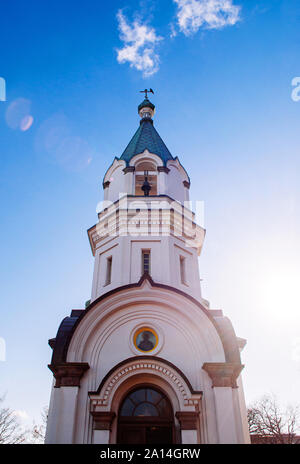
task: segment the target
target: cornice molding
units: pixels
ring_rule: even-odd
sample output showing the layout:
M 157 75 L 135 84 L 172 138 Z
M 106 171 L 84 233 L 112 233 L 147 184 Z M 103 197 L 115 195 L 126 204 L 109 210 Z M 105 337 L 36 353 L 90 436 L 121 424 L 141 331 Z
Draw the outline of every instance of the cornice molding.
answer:
M 127 174 L 129 172 L 134 172 L 135 170 L 135 166 L 128 166 L 123 169 L 124 174 Z
M 179 421 L 181 430 L 196 430 L 197 428 L 197 421 L 199 417 L 199 413 L 194 411 L 177 411 L 175 415 L 175 416 L 178 420 Z
M 85 372 L 89 369 L 89 363 L 71 362 L 67 362 L 69 363 L 53 364 L 48 365 L 49 369 L 52 371 L 56 381 L 55 387 L 58 388 L 66 386 L 69 387 L 80 387 L 80 381 Z
M 93 418 L 93 426 L 94 430 L 107 430 L 111 431 L 113 421 L 116 416 L 115 412 L 109 411 L 91 411 L 91 414 Z
M 210 377 L 212 381 L 212 387 L 226 387 L 237 388 L 236 380 L 242 370 L 244 365 L 237 363 L 203 363 L 202 369 L 206 371 Z
M 103 189 L 105 189 L 109 187 L 110 183 L 110 181 L 106 181 L 104 182 L 103 183 Z
M 170 170 L 168 167 L 164 166 L 158 166 L 157 169 L 158 172 L 163 172 L 167 174 L 171 171 Z

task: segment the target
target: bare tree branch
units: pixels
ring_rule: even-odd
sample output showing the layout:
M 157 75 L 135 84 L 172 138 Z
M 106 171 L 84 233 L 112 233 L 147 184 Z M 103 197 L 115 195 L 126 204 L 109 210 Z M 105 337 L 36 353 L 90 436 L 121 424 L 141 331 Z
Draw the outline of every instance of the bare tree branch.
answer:
M 270 444 L 293 444 L 299 442 L 299 437 L 297 437 L 297 431 L 299 431 L 299 406 L 289 406 L 284 410 L 281 409 L 275 396 L 270 395 L 266 395 L 248 408 L 248 421 L 250 434 L 263 438 Z
M 41 413 L 42 423 L 38 425 L 34 424 L 31 434 L 32 439 L 32 443 L 40 443 L 40 444 L 44 443 L 45 439 L 46 426 L 47 422 L 48 412 L 48 408 L 44 407 Z
M 23 431 L 15 414 L 15 412 L 6 407 L 3 407 L 2 405 L 4 401 L 4 397 L 0 397 L 0 444 L 17 444 L 24 443 L 26 439 L 26 431 Z

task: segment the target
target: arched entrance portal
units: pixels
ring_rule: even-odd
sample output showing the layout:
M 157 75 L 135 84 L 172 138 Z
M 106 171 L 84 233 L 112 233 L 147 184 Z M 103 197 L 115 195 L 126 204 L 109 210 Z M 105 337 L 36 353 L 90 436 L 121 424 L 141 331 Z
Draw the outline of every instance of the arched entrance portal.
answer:
M 170 444 L 174 442 L 174 429 L 173 412 L 171 404 L 166 395 L 159 390 L 150 386 L 143 386 L 130 391 L 123 400 L 120 406 L 118 416 L 117 444 Z

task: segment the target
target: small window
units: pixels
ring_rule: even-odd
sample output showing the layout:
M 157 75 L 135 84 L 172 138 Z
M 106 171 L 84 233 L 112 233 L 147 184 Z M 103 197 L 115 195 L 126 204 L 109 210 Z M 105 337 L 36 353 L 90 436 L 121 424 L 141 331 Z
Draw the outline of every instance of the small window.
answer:
M 150 250 L 142 250 L 142 275 L 145 271 L 146 272 L 150 274 Z
M 105 285 L 109 285 L 111 282 L 112 264 L 112 257 L 111 255 L 108 259 L 107 257 L 106 270 L 106 276 Z
M 186 258 L 182 256 L 180 256 L 180 273 L 181 283 L 187 285 L 186 274 Z

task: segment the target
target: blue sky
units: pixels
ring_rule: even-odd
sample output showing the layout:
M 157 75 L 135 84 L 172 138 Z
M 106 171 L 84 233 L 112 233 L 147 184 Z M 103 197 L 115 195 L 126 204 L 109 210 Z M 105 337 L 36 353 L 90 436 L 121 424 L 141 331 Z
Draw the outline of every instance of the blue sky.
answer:
M 55 336 L 59 323 L 72 309 L 83 308 L 90 295 L 93 263 L 86 231 L 96 220 L 96 205 L 102 197 L 101 183 L 105 171 L 114 157 L 120 155 L 138 126 L 137 106 L 141 100 L 140 90 L 150 86 L 156 91 L 153 100 L 157 108 L 154 124 L 173 155 L 178 156 L 190 175 L 192 200 L 205 200 L 206 238 L 200 265 L 204 298 L 231 318 L 238 335 L 249 340 L 243 355 L 245 394 L 248 403 L 268 391 L 274 392 L 281 401 L 298 401 L 300 364 L 299 314 L 300 233 L 299 140 L 300 103 L 292 100 L 292 79 L 300 74 L 299 48 L 300 3 L 296 0 L 223 0 L 223 10 L 210 10 L 199 0 L 122 1 L 106 2 L 29 1 L 8 1 L 2 8 L 0 76 L 6 80 L 6 102 L 0 101 L 1 167 L 1 313 L 0 336 L 6 340 L 6 362 L 0 362 L 0 392 L 7 392 L 6 403 L 15 410 L 26 411 L 29 421 L 38 419 L 42 407 L 48 404 L 52 373 L 46 368 L 52 354 L 46 340 Z

